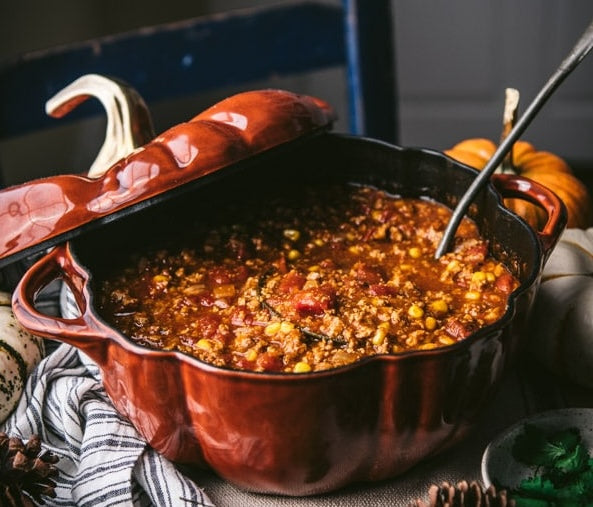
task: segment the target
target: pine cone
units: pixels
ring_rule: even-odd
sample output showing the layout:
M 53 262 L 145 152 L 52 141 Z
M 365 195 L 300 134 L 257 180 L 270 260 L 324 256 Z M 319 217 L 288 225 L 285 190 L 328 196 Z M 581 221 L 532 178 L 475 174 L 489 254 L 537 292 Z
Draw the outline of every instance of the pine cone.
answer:
M 0 431 L 0 505 L 8 507 L 26 507 L 35 505 L 32 500 L 44 505 L 43 496 L 55 497 L 55 489 L 56 483 L 51 479 L 59 472 L 54 465 L 60 458 L 48 451 L 42 451 L 40 438 L 36 435 L 32 436 L 25 445 L 21 439 L 9 436 Z
M 461 481 L 455 487 L 447 482 L 443 482 L 440 486 L 432 485 L 429 490 L 429 503 L 419 500 L 411 507 L 514 507 L 516 502 L 507 498 L 507 494 L 505 490 L 497 492 L 495 486 L 490 486 L 485 492 L 477 482 L 473 481 L 469 484 L 465 481 Z

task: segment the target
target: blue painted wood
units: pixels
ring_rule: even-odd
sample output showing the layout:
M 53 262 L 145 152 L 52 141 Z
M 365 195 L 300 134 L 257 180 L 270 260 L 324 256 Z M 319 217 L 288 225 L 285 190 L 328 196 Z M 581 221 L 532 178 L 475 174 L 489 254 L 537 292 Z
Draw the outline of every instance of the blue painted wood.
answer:
M 0 63 L 0 139 L 55 126 L 55 120 L 45 115 L 44 106 L 47 99 L 83 74 L 97 73 L 122 79 L 135 88 L 149 105 L 157 101 L 227 86 L 245 84 L 272 76 L 293 74 L 322 68 L 348 64 L 348 87 L 351 107 L 350 132 L 395 142 L 397 138 L 391 23 L 388 0 L 368 2 L 344 0 L 343 6 L 312 2 L 295 3 L 232 12 L 228 14 L 191 19 L 23 55 L 16 60 Z M 61 120 L 59 124 L 103 112 L 97 101 L 87 101 Z
M 390 2 L 380 1 L 344 0 L 344 9 L 346 60 L 348 76 L 349 98 L 350 130 L 354 133 L 395 143 L 398 138 L 397 86 L 395 72 L 395 61 L 394 38 L 392 27 L 392 15 Z
M 313 4 L 298 4 L 280 8 L 271 8 L 185 21 L 29 54 L 0 67 L 0 95 L 3 99 L 0 114 L 0 138 L 56 124 L 44 112 L 45 100 L 85 73 L 97 73 L 120 78 L 136 88 L 148 103 L 158 100 L 268 77 L 340 64 L 343 60 L 344 46 L 340 36 L 342 19 L 339 8 Z M 60 121 L 72 119 L 99 111 L 98 105 L 89 100 L 88 106 Z

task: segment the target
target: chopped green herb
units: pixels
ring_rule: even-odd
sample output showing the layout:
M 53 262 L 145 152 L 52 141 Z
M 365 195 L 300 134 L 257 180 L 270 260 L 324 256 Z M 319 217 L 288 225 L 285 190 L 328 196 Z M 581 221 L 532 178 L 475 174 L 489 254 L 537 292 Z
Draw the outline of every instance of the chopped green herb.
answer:
M 571 428 L 550 432 L 546 432 L 533 424 L 527 424 L 516 438 L 513 444 L 512 452 L 514 459 L 534 468 L 534 475 L 522 481 L 516 489 L 507 488 L 517 507 L 593 507 L 593 460 L 583 442 L 578 429 Z

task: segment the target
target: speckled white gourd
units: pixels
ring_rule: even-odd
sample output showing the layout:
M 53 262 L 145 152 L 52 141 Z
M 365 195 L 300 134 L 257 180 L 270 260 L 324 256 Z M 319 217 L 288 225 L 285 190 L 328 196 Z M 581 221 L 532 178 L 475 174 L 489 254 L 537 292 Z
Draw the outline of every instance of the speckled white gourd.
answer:
M 19 401 L 29 374 L 40 361 L 43 356 L 43 339 L 30 334 L 23 329 L 14 317 L 11 307 L 11 295 L 5 292 L 0 292 L 0 424 L 2 424 L 16 407 Z

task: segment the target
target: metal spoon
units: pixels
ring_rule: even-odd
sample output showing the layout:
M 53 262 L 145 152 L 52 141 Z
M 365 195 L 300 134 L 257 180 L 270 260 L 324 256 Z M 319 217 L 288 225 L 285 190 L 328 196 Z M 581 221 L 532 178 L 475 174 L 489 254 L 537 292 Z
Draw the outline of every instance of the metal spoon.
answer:
M 449 248 L 458 227 L 470 204 L 478 193 L 486 184 L 491 175 L 501 162 L 514 143 L 528 126 L 547 100 L 568 75 L 573 71 L 593 47 L 593 20 L 573 48 L 528 107 L 504 140 L 499 146 L 486 166 L 478 175 L 461 198 L 451 217 L 435 253 L 435 259 L 440 258 Z

